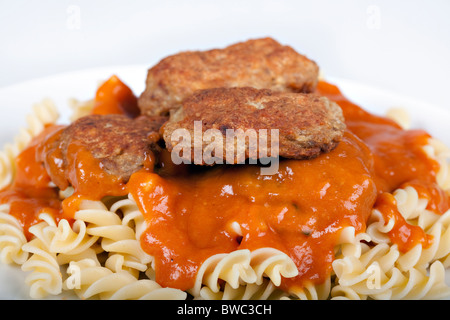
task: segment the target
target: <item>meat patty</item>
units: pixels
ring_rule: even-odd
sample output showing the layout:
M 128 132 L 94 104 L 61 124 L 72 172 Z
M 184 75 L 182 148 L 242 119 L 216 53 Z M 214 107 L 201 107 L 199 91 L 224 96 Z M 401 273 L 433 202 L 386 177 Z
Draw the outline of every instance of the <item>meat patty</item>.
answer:
M 267 134 L 273 129 L 277 129 L 279 142 L 279 156 L 288 158 L 303 159 L 314 158 L 322 152 L 327 152 L 335 148 L 341 139 L 345 129 L 344 119 L 341 108 L 335 103 L 326 98 L 311 94 L 278 92 L 267 89 L 257 89 L 249 87 L 217 88 L 198 91 L 184 101 L 183 106 L 171 114 L 171 118 L 160 128 L 167 148 L 170 152 L 180 143 L 179 149 L 183 147 L 189 147 L 192 152 L 186 156 L 181 157 L 197 164 L 194 157 L 195 141 L 195 121 L 201 121 L 201 129 L 204 134 L 209 129 L 214 129 L 223 136 L 216 141 L 226 141 L 230 128 L 234 132 L 241 128 L 244 133 L 249 129 L 253 129 L 259 133 L 261 129 L 267 129 Z M 251 153 L 249 140 L 245 140 L 243 145 L 234 145 L 223 143 L 221 151 L 211 157 L 222 157 L 223 162 L 230 163 L 238 163 L 238 153 L 245 149 L 245 158 L 254 158 Z M 259 144 L 257 158 L 261 150 L 267 155 L 273 155 L 270 144 L 272 135 L 268 134 L 266 146 Z M 201 146 L 203 154 L 211 147 L 212 138 L 207 141 L 203 138 Z M 234 157 L 232 162 L 226 155 L 230 147 L 234 148 Z M 176 129 L 181 129 L 189 133 L 188 139 L 183 138 L 182 131 Z M 205 164 L 204 158 L 201 164 Z
M 161 117 L 140 117 L 132 119 L 124 115 L 109 114 L 107 115 L 88 115 L 77 120 L 62 130 L 53 139 L 49 139 L 43 147 L 42 157 L 50 176 L 55 184 L 63 190 L 68 186 L 72 184 L 70 180 L 69 147 L 72 143 L 80 145 L 99 161 L 104 171 L 127 182 L 131 175 L 143 167 L 157 147 L 157 143 L 160 139 L 159 128 L 166 119 Z
M 138 104 L 142 114 L 153 115 L 167 115 L 170 110 L 179 106 L 182 101 L 197 90 L 221 87 L 254 87 L 259 89 L 266 88 L 278 91 L 297 92 L 312 92 L 317 85 L 319 68 L 315 62 L 298 53 L 292 47 L 284 46 L 270 38 L 262 38 L 234 44 L 223 49 L 215 49 L 207 51 L 193 51 L 183 52 L 165 58 L 148 71 L 145 90 L 138 99 Z

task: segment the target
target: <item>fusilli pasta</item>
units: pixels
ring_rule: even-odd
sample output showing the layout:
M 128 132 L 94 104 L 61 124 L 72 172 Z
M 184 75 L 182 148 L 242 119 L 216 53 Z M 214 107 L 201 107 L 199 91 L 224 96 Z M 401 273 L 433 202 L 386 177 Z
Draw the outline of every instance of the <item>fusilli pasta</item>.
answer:
M 0 152 L 0 190 L 11 183 L 15 175 L 16 169 L 15 160 L 18 155 L 30 142 L 34 137 L 41 133 L 45 126 L 55 123 L 59 118 L 59 114 L 55 105 L 50 99 L 44 99 L 43 101 L 34 105 L 32 112 L 26 118 L 27 124 L 27 128 L 22 128 L 17 135 L 13 144 L 7 144 L 2 152 Z
M 133 265 L 140 271 L 145 271 L 148 264 L 152 262 L 152 257 L 145 253 L 141 248 L 139 240 L 137 240 L 135 232 L 131 227 L 123 224 L 119 216 L 114 212 L 108 210 L 102 202 L 84 201 L 81 205 L 79 210 L 75 213 L 75 219 L 81 220 L 87 224 L 86 233 L 92 236 L 101 238 L 101 245 L 104 251 L 111 253 L 118 253 L 125 256 L 129 266 Z
M 0 205 L 0 262 L 7 264 L 14 263 L 20 265 L 24 263 L 28 257 L 28 253 L 22 249 L 23 245 L 27 243 L 27 240 L 24 234 L 22 227 L 17 219 L 10 215 L 9 214 L 9 210 L 10 206 L 8 204 Z
M 85 259 L 77 262 L 71 262 L 68 270 L 69 278 L 64 282 L 66 289 L 73 289 L 81 299 L 85 299 L 98 297 L 103 300 L 125 300 L 132 299 L 134 300 L 143 299 L 186 299 L 186 293 L 180 290 L 169 288 L 163 288 L 154 281 L 148 279 L 138 280 L 127 272 L 120 271 L 114 272 L 107 268 L 99 266 L 95 261 L 89 259 Z
M 29 231 L 33 234 L 35 238 L 29 242 L 23 245 L 22 249 L 31 254 L 30 258 L 22 265 L 22 270 L 26 272 L 31 271 L 26 277 L 25 282 L 30 286 L 30 297 L 39 299 L 47 297 L 49 295 L 59 295 L 62 291 L 62 275 L 59 264 L 57 260 L 56 254 L 50 251 L 50 245 L 55 233 L 57 229 L 55 225 L 50 225 L 44 221 L 30 227 Z

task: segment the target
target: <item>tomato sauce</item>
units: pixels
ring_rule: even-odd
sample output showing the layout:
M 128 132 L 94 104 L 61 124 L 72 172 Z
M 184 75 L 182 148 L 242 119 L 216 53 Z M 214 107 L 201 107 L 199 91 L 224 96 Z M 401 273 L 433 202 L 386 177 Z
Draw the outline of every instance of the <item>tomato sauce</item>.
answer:
M 289 254 L 299 267 L 300 275 L 295 279 L 286 280 L 284 285 L 314 278 L 320 281 L 329 273 L 339 232 L 345 226 L 353 226 L 359 231 L 363 231 L 376 197 L 376 189 L 370 174 L 370 151 L 360 140 L 348 131 L 335 151 L 310 161 L 282 160 L 277 175 L 260 175 L 260 167 L 253 165 L 222 166 L 177 176 L 161 176 L 155 173 L 141 172 L 133 175 L 128 185 L 130 191 L 145 215 L 148 225 L 141 242 L 145 251 L 156 257 L 157 281 L 163 285 L 185 289 L 192 287 L 196 271 L 203 261 L 211 255 L 241 249 L 255 249 L 263 247 L 273 247 Z M 234 221 L 241 226 L 242 234 L 238 234 L 230 227 Z
M 61 126 L 48 126 L 43 132 L 33 139 L 26 149 L 22 151 L 16 159 L 16 173 L 12 185 L 0 191 L 0 203 L 6 203 L 10 204 L 10 214 L 16 218 L 22 226 L 26 237 L 29 241 L 32 236 L 29 232 L 29 228 L 40 221 L 39 215 L 44 212 L 48 213 L 59 219 L 62 211 L 57 188 L 51 185 L 51 180 L 47 172 L 43 163 L 37 160 L 37 150 L 40 142 L 45 140 L 55 132 L 61 129 Z
M 96 94 L 92 114 L 123 114 L 128 116 L 134 118 L 140 115 L 140 110 L 137 104 L 137 98 L 129 87 L 116 76 L 115 75 L 111 77 L 98 88 Z
M 127 194 L 126 186 L 119 177 L 110 174 L 103 170 L 101 162 L 93 157 L 91 153 L 85 148 L 82 141 L 76 140 L 70 142 L 67 147 L 67 156 L 64 160 L 62 145 L 57 142 L 61 134 L 61 129 L 40 143 L 37 157 L 46 164 L 47 171 L 52 180 L 62 191 L 69 187 L 73 187 L 73 194 L 63 200 L 62 205 L 63 212 L 68 216 L 73 217 L 82 200 L 100 200 L 107 196 L 122 196 Z
M 425 233 L 423 229 L 418 226 L 415 226 L 407 223 L 399 211 L 397 207 L 396 199 L 394 197 L 391 193 L 382 193 L 377 199 L 375 206 L 375 208 L 382 213 L 386 221 L 392 219 L 395 221 L 393 228 L 388 234 L 392 242 L 398 245 L 399 250 L 402 252 L 406 252 L 419 243 L 425 248 L 429 247 L 432 243 L 432 236 Z
M 387 197 L 386 193 L 392 192 L 398 188 L 403 188 L 409 185 L 418 190 L 420 197 L 428 200 L 427 209 L 439 214 L 446 212 L 450 207 L 450 200 L 447 194 L 438 185 L 436 181 L 436 175 L 439 169 L 438 162 L 428 157 L 423 148 L 428 142 L 430 135 L 422 130 L 404 130 L 390 119 L 372 114 L 364 110 L 347 99 L 342 95 L 337 87 L 325 82 L 320 82 L 317 89 L 319 94 L 326 96 L 340 105 L 343 111 L 347 128 L 358 136 L 372 151 L 374 163 L 374 170 L 373 174 L 379 195 L 377 205 L 382 207 L 381 211 L 386 221 L 394 218 L 397 223 L 390 235 L 392 242 L 397 244 L 402 252 L 406 252 L 419 243 L 426 247 L 430 244 L 428 237 L 421 232 L 417 232 L 417 228 L 405 222 L 398 210 L 394 209 L 396 205 L 394 197 Z M 416 235 L 415 237 L 408 237 L 400 236 L 401 232 Z
M 17 173 L 13 184 L 0 193 L 0 202 L 11 204 L 11 213 L 20 220 L 25 230 L 38 221 L 38 213 L 46 210 L 54 213 L 55 217 L 72 219 L 81 199 L 99 200 L 108 195 L 120 196 L 130 193 L 136 201 L 147 223 L 147 228 L 141 238 L 142 249 L 156 258 L 156 281 L 162 285 L 186 290 L 192 287 L 199 267 L 210 256 L 219 253 L 228 253 L 238 249 L 277 248 L 290 256 L 300 272 L 297 277 L 283 280 L 281 286 L 285 290 L 302 286 L 308 282 L 321 283 L 330 275 L 335 247 L 339 242 L 340 231 L 349 226 L 354 227 L 357 232 L 364 232 L 367 220 L 373 208 L 377 208 L 387 220 L 394 219 L 395 225 L 388 237 L 404 252 L 419 244 L 427 248 L 433 240 L 418 227 L 408 224 L 397 210 L 395 199 L 390 192 L 411 184 L 428 203 L 428 209 L 443 214 L 449 207 L 449 196 L 436 184 L 437 162 L 428 158 L 423 149 L 430 136 L 423 130 L 404 130 L 391 120 L 368 113 L 344 97 L 336 86 L 325 82 L 319 82 L 317 94 L 326 96 L 340 105 L 345 116 L 347 129 L 342 140 L 334 150 L 311 160 L 296 160 L 280 159 L 278 174 L 262 176 L 258 165 L 221 165 L 205 167 L 172 164 L 168 153 L 163 151 L 156 166 L 151 165 L 133 174 L 127 184 L 104 172 L 100 162 L 92 157 L 81 141 L 70 145 L 67 159 L 62 159 L 60 151 L 45 147 L 57 140 L 61 127 L 51 127 L 33 141 L 17 158 Z M 97 91 L 95 113 L 127 113 L 134 118 L 134 107 L 126 107 L 131 90 L 124 90 L 123 83 L 111 78 Z M 63 188 L 70 185 L 74 188 L 74 194 L 62 202 L 58 197 L 58 189 L 50 181 Z M 51 158 L 58 161 L 46 161 L 46 156 Z M 64 169 L 60 164 L 64 161 L 66 165 Z M 236 232 L 236 224 L 241 228 Z

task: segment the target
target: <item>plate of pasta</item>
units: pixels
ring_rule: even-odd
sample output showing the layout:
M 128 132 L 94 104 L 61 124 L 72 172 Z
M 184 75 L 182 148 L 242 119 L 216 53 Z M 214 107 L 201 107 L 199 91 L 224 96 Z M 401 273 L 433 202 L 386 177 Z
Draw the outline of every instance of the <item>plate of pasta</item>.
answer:
M 178 53 L 146 65 L 119 66 L 61 74 L 0 89 L 1 125 L 3 150 L 0 155 L 0 299 L 42 299 L 253 300 L 353 300 L 448 299 L 450 295 L 450 146 L 447 109 L 353 81 L 321 75 L 315 62 L 272 39 L 266 38 L 241 42 L 222 49 Z M 244 161 L 225 159 L 231 145 L 212 144 L 211 140 L 197 144 L 195 121 L 201 122 L 200 133 L 212 132 L 216 143 L 233 129 L 276 129 L 277 143 L 265 148 L 278 165 L 274 174 L 261 170 L 273 164 L 244 144 Z M 217 162 L 197 161 L 195 149 Z M 260 142 L 264 131 L 255 131 Z

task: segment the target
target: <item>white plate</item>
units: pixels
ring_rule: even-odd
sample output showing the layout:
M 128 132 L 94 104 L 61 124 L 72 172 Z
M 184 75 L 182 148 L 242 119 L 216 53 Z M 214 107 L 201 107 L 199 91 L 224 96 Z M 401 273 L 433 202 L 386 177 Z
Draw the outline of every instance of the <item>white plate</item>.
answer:
M 52 99 L 58 106 L 61 116 L 61 122 L 67 123 L 71 112 L 68 102 L 69 97 L 81 100 L 86 100 L 93 97 L 99 82 L 108 78 L 115 73 L 138 95 L 144 90 L 147 66 L 137 65 L 134 66 L 121 66 L 84 70 L 78 72 L 62 74 L 29 81 L 16 85 L 0 89 L 0 146 L 13 140 L 20 128 L 26 126 L 25 115 L 30 113 L 32 105 L 46 97 Z M 413 127 L 424 129 L 450 146 L 450 111 L 441 107 L 380 89 L 366 86 L 349 80 L 328 77 L 327 80 L 338 85 L 345 95 L 351 100 L 371 112 L 383 115 L 390 107 L 403 107 L 408 111 L 411 117 Z M 25 274 L 18 267 L 0 264 L 0 299 L 28 299 L 28 289 L 24 282 Z M 450 285 L 450 271 L 447 271 L 447 281 Z

